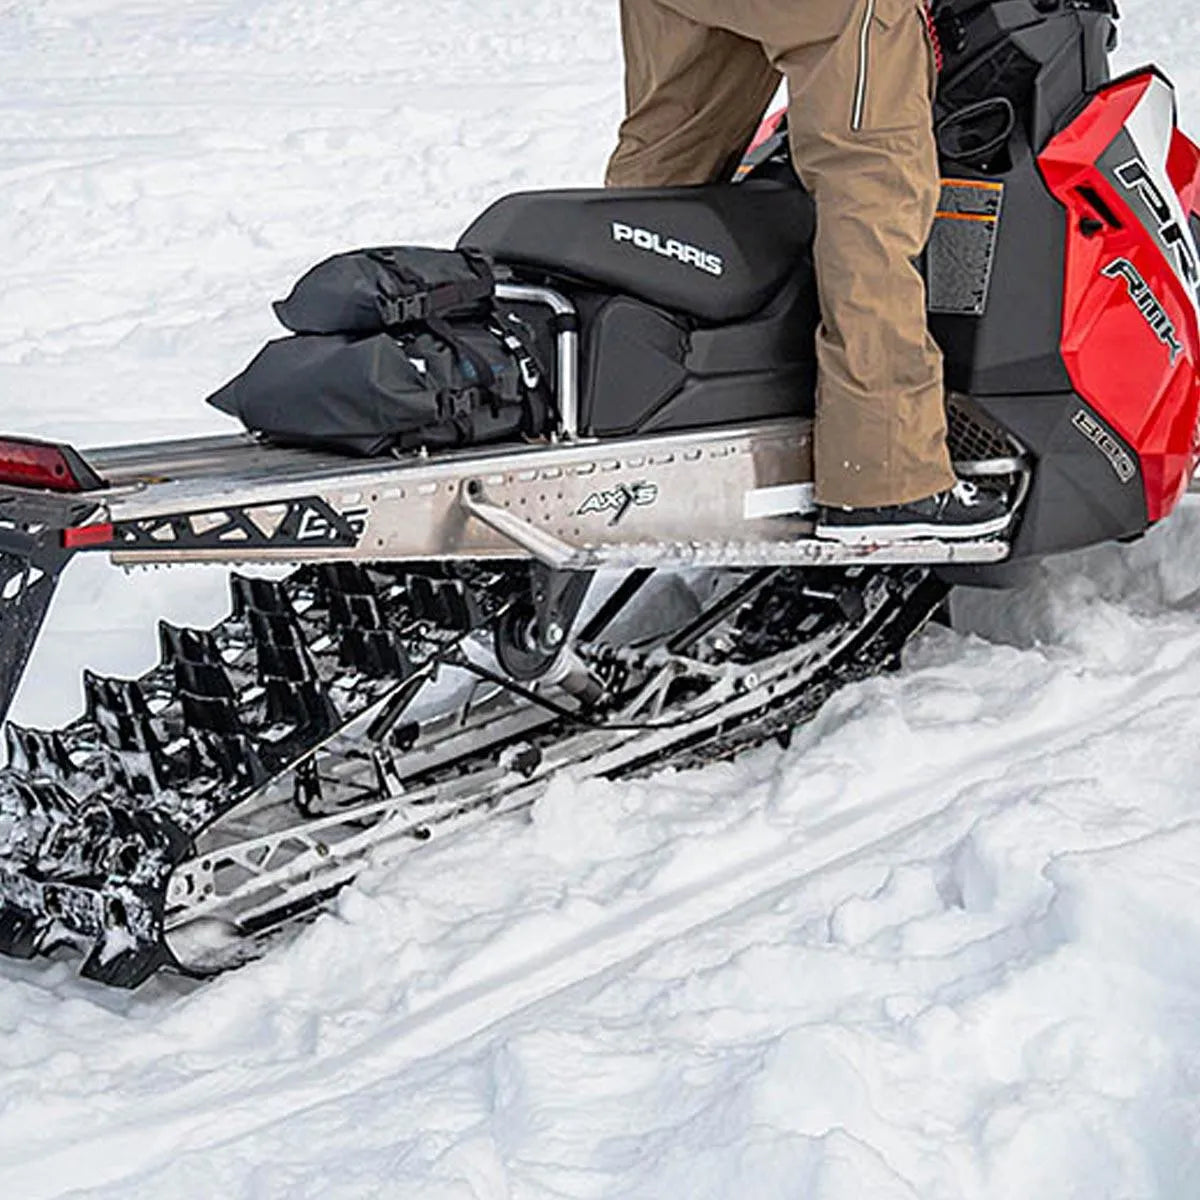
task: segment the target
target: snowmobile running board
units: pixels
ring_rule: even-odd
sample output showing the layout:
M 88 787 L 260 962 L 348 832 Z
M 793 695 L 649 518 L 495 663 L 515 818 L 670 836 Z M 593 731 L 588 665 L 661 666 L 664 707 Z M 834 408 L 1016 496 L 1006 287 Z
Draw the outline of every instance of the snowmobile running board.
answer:
M 811 422 L 792 419 L 750 426 L 618 440 L 562 442 L 358 461 L 321 452 L 268 446 L 245 434 L 88 452 L 83 459 L 104 483 L 94 490 L 58 496 L 0 485 L 0 521 L 10 529 L 30 524 L 61 529 L 66 550 L 105 551 L 120 565 L 204 562 L 391 561 L 535 559 L 558 569 L 586 570 L 657 565 L 697 566 L 982 563 L 1001 561 L 1009 549 L 1003 539 L 953 543 L 924 540 L 855 548 L 812 538 Z M 1026 469 L 1018 457 L 1004 457 L 981 465 L 985 473 L 1019 475 Z

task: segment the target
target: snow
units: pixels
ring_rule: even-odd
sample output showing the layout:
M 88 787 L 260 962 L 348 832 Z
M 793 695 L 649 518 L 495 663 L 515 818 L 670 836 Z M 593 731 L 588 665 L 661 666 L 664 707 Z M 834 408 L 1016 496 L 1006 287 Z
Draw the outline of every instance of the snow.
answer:
M 498 823 L 368 874 L 292 944 L 205 987 L 165 978 L 130 996 L 79 982 L 69 964 L 0 964 L 0 1196 L 405 1198 L 784 1197 L 812 1200 L 1008 1200 L 1018 1197 L 1186 1200 L 1200 1190 L 1200 817 L 1200 511 L 1188 508 L 1142 543 L 1051 562 L 1021 594 L 962 596 L 956 632 L 936 628 L 914 645 L 902 672 L 842 692 L 793 743 L 706 770 L 618 786 L 558 779 L 528 821 Z M 0 5 L 0 385 L 4 428 L 89 443 L 188 434 L 225 427 L 199 399 L 241 365 L 273 328 L 267 303 L 318 257 L 356 244 L 445 241 L 500 192 L 598 179 L 620 107 L 615 5 L 605 0 L 437 0 L 401 6 L 368 0 L 210 0 L 171 6 L 136 0 L 45 0 Z M 212 570 L 126 576 L 95 562 L 70 572 L 15 714 L 24 721 L 66 720 L 78 708 L 78 668 L 134 672 L 149 664 L 155 615 L 199 623 L 222 615 L 223 576 Z M 1190 0 L 1126 0 L 1124 66 L 1155 57 L 1180 81 L 1182 112 L 1200 122 L 1200 73 L 1187 59 L 1200 28 Z

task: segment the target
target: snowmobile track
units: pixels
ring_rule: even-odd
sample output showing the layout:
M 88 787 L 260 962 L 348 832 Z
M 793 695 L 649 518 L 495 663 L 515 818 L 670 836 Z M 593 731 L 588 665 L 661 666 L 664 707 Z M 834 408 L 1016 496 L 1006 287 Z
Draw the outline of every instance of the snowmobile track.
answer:
M 11 758 L 0 803 L 18 815 L 0 879 L 8 903 L 0 927 L 6 952 L 23 958 L 73 942 L 87 951 L 84 975 L 131 987 L 165 964 L 204 974 L 242 962 L 254 944 L 323 903 L 360 870 L 367 854 L 529 806 L 564 766 L 612 779 L 726 758 L 806 721 L 838 686 L 886 668 L 944 598 L 944 587 L 922 570 L 853 573 L 831 591 L 820 573 L 766 568 L 729 579 L 692 621 L 636 651 L 605 646 L 606 626 L 640 601 L 640 587 L 620 588 L 590 621 L 569 653 L 574 672 L 602 706 L 573 697 L 570 684 L 534 692 L 474 663 L 466 649 L 480 639 L 506 637 L 529 583 L 528 569 L 403 571 L 345 566 L 299 570 L 281 582 L 233 576 L 231 616 L 209 631 L 160 627 L 161 662 L 138 682 L 86 677 L 87 713 L 61 734 L 10 728 Z M 465 702 L 431 723 L 410 720 L 409 708 L 446 665 L 479 677 Z M 480 682 L 492 691 L 477 701 Z

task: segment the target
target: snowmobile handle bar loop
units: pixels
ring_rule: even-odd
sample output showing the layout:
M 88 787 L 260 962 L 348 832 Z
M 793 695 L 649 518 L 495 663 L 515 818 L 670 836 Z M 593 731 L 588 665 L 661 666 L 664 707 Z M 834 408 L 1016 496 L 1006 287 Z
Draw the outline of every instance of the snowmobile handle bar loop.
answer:
M 505 282 L 497 282 L 495 289 L 496 298 L 504 301 L 539 304 L 550 308 L 555 315 L 555 327 L 557 342 L 557 402 L 560 440 L 571 442 L 579 440 L 579 330 L 578 313 L 574 304 L 559 292 L 545 287 Z

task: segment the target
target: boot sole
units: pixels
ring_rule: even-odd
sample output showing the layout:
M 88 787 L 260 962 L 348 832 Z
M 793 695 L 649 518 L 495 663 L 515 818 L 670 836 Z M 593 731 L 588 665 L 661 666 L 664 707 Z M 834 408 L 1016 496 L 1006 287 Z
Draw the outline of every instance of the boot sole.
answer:
M 1006 514 L 991 520 L 970 525 L 955 525 L 924 523 L 849 526 L 827 525 L 819 521 L 813 530 L 816 538 L 846 545 L 886 545 L 920 540 L 959 541 L 979 540 L 1003 532 L 1010 524 L 1011 516 Z

